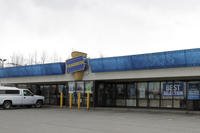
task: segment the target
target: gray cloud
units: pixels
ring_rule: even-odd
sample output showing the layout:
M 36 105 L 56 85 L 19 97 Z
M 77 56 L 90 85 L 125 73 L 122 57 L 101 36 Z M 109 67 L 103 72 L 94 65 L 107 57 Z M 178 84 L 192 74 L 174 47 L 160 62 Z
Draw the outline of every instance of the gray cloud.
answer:
M 17 51 L 26 54 L 36 50 L 39 51 L 47 50 L 51 53 L 57 52 L 65 58 L 69 55 L 72 49 L 88 52 L 91 57 L 98 57 L 100 53 L 104 54 L 106 56 L 122 55 L 129 54 L 176 49 L 199 47 L 199 42 L 200 40 L 198 36 L 200 29 L 199 25 L 200 21 L 199 13 L 200 15 L 200 0 L 126 0 L 46 0 L 2 0 L 0 3 L 0 46 L 3 47 L 4 52 L 0 52 L 0 56 L 8 56 L 13 52 Z

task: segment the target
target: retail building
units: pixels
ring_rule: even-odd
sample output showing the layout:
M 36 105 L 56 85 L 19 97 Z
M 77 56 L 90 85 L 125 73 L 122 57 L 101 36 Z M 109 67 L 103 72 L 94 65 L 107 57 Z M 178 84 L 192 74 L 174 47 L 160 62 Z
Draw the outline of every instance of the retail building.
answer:
M 159 108 L 182 109 L 200 110 L 200 48 L 194 49 L 172 51 L 144 54 L 123 56 L 91 59 L 87 58 L 86 54 L 73 56 L 73 58 L 64 62 L 58 63 L 44 64 L 25 66 L 11 67 L 0 69 L 0 83 L 4 85 L 16 86 L 23 88 L 28 88 L 36 94 L 45 95 L 45 104 L 59 105 L 60 99 L 59 101 L 60 96 L 59 92 L 63 92 L 64 96 L 64 106 L 69 106 L 69 92 L 73 94 L 73 105 L 76 106 L 77 102 L 77 91 L 81 92 L 81 106 L 86 107 L 86 91 L 90 90 L 90 106 L 95 107 L 111 107 L 134 108 Z M 76 77 L 78 73 L 80 77 Z

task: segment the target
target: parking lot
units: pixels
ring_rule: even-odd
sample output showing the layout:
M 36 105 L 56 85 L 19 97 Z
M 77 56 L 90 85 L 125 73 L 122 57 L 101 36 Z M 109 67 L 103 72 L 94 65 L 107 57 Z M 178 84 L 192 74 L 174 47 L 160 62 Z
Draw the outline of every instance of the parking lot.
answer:
M 38 109 L 33 108 L 29 109 L 20 109 L 4 110 L 0 109 L 0 133 L 129 133 L 133 132 L 150 133 L 200 133 L 200 115 L 177 114 L 167 113 L 153 113 L 143 112 L 109 111 L 95 110 L 88 112 L 84 110 L 79 111 L 75 110 L 70 111 L 69 109 L 50 108 L 46 108 Z

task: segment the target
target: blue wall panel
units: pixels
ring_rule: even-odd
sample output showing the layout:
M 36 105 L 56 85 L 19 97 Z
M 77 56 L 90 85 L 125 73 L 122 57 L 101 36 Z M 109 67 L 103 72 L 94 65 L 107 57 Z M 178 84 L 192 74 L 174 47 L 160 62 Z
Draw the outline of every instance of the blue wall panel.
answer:
M 200 66 L 200 50 L 198 49 L 191 49 L 193 50 L 189 50 L 185 51 L 185 53 L 187 65 L 192 66 Z
M 105 58 L 102 63 L 103 63 L 103 67 L 106 72 L 107 72 L 114 70 L 112 69 L 117 70 L 117 64 L 118 66 L 117 62 L 118 63 L 116 59 L 117 58 L 110 57 L 112 58 Z
M 50 64 L 42 64 L 36 65 L 24 66 L 12 67 L 0 69 L 0 78 L 18 77 L 34 76 L 38 76 L 53 75 L 65 74 L 65 63 L 52 63 Z
M 128 56 L 127 56 L 125 61 L 124 58 L 125 57 L 121 57 L 117 58 L 116 59 L 117 66 L 116 64 L 117 67 L 117 70 L 126 69 L 132 69 L 132 61 L 131 63 L 132 58 Z
M 185 58 L 185 52 L 183 51 L 171 51 L 173 52 L 169 52 L 165 53 L 166 60 L 165 61 L 166 67 L 178 67 L 185 66 L 186 65 Z
M 90 59 L 89 61 L 91 68 L 92 72 L 103 72 L 122 71 L 134 70 L 153 69 L 168 68 L 183 67 L 200 66 L 200 48 L 196 49 L 182 50 L 174 51 L 162 52 L 146 54 L 135 55 L 127 56 L 114 57 L 104 58 Z
M 165 67 L 166 66 L 165 61 L 165 54 L 163 53 L 157 53 L 155 54 L 154 52 L 153 54 L 149 54 L 148 59 L 148 65 L 149 63 L 148 67 L 151 68 L 156 68 Z
M 91 63 L 93 66 L 92 68 L 91 66 L 91 71 L 95 71 L 100 72 L 105 69 L 103 67 L 102 60 L 100 59 L 91 59 L 93 60 L 88 60 L 90 65 Z M 91 61 L 91 62 L 90 63 L 90 61 Z

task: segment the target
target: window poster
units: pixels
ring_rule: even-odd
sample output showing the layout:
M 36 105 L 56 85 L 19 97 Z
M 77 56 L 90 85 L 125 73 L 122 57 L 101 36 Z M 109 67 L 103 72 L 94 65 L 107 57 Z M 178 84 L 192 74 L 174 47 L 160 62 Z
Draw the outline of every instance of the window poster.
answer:
M 145 93 L 146 89 L 144 87 L 140 87 L 142 88 L 139 88 L 139 98 L 145 98 Z
M 92 93 L 93 83 L 92 81 L 87 81 L 85 84 L 85 89 L 86 93 Z
M 59 93 L 63 92 L 63 91 L 65 88 L 65 86 L 63 85 L 58 85 Z
M 184 94 L 184 83 L 182 82 L 172 83 L 174 82 L 167 82 L 169 83 L 164 83 L 163 85 L 163 89 L 162 93 L 163 91 L 162 95 L 165 96 L 183 96 Z
M 84 93 L 84 82 L 77 82 L 77 90 L 75 91 L 79 92 Z
M 199 100 L 200 98 L 199 92 L 200 94 L 199 89 L 199 83 L 189 83 L 188 86 L 188 97 L 187 95 L 188 100 Z
M 129 96 L 136 96 L 136 88 L 134 84 L 131 84 L 128 86 L 128 88 L 129 86 L 128 91 Z
M 68 82 L 69 89 L 69 93 L 74 93 L 75 91 L 75 82 Z

